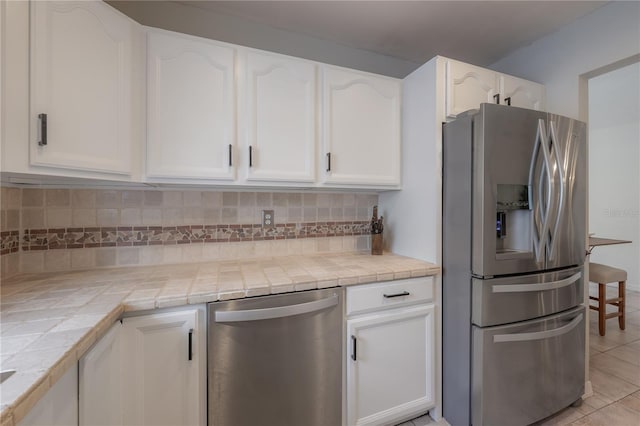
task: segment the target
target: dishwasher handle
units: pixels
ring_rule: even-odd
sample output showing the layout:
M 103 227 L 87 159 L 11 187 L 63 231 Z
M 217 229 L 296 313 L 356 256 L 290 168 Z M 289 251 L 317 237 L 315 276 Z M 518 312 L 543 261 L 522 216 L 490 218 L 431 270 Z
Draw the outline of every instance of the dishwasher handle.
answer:
M 229 322 L 252 321 L 287 317 L 309 313 L 325 309 L 334 306 L 338 305 L 338 295 L 336 294 L 327 298 L 315 301 L 287 306 L 247 310 L 223 311 L 215 311 L 215 322 Z

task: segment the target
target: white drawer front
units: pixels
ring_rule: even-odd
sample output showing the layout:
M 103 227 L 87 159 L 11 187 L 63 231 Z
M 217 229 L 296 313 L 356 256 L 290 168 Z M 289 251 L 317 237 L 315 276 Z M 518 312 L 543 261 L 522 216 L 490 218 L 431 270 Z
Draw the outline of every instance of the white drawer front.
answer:
M 386 309 L 426 302 L 433 300 L 433 276 L 424 277 L 392 281 L 388 282 L 347 287 L 346 308 L 346 313 L 348 316 L 375 310 Z

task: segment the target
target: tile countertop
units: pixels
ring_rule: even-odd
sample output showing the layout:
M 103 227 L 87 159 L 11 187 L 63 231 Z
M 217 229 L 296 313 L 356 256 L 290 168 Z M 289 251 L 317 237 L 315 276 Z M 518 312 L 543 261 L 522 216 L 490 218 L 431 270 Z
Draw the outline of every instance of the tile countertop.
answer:
M 145 310 L 230 299 L 433 275 L 440 273 L 440 266 L 418 260 L 387 253 L 382 256 L 371 256 L 365 252 L 217 261 L 202 263 L 136 267 L 22 275 L 3 281 L 1 285 L 0 330 L 0 366 L 2 370 L 14 369 L 16 373 L 5 381 L 0 388 L 0 426 L 17 424 L 54 383 L 97 341 L 124 312 Z

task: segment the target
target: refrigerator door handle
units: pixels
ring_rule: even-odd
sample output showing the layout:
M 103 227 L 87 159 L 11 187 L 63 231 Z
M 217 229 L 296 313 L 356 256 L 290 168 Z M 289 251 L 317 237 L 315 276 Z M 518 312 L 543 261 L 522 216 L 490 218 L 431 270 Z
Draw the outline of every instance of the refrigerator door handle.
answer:
M 537 129 L 536 138 L 530 166 L 529 181 L 529 185 L 533 189 L 537 183 L 537 201 L 533 207 L 534 225 L 534 232 L 533 239 L 536 261 L 538 263 L 543 263 L 545 255 L 544 250 L 548 240 L 548 235 L 550 230 L 548 217 L 550 208 L 552 191 L 554 184 L 554 180 L 550 165 L 550 155 L 544 119 L 539 119 Z M 537 164 L 540 150 L 542 153 L 542 163 L 540 173 L 537 173 Z M 544 176 L 546 176 L 546 201 L 543 196 Z
M 492 293 L 516 293 L 523 292 L 542 291 L 559 289 L 570 285 L 579 280 L 582 276 L 582 272 L 578 272 L 564 279 L 547 283 L 533 283 L 513 285 L 492 285 Z
M 551 173 L 558 172 L 559 190 L 557 197 L 557 207 L 555 211 L 555 221 L 551 232 L 548 250 L 548 259 L 553 261 L 554 257 L 555 241 L 562 216 L 564 215 L 564 196 L 565 182 L 563 172 L 564 167 L 561 161 L 557 143 L 558 139 L 556 133 L 554 121 L 549 121 L 549 132 L 550 148 L 553 152 L 556 167 L 549 169 Z M 554 200 L 557 194 L 553 194 Z
M 520 333 L 508 334 L 494 335 L 493 339 L 493 343 L 516 342 L 530 341 L 537 340 L 546 339 L 559 336 L 568 333 L 576 327 L 583 319 L 583 314 L 581 313 L 570 322 L 563 326 L 555 329 L 538 332 Z

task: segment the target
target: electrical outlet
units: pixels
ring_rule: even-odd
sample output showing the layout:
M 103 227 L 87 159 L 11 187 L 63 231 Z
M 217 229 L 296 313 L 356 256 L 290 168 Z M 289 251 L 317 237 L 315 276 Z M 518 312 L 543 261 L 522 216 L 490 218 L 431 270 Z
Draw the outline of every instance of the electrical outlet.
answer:
M 275 227 L 275 225 L 274 210 L 262 210 L 262 227 L 265 228 L 271 228 Z

